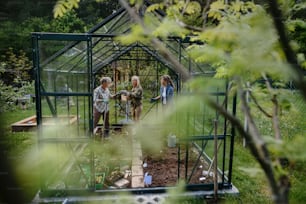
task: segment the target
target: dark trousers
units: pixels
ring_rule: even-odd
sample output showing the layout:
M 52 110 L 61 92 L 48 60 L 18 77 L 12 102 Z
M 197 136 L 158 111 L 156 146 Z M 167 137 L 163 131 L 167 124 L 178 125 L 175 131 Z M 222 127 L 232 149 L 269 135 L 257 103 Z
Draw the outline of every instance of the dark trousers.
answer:
M 103 123 L 104 127 L 104 134 L 108 134 L 109 132 L 109 111 L 105 112 L 107 113 L 104 112 L 102 113 L 96 110 L 96 108 L 94 108 L 94 129 L 96 128 L 101 117 L 101 114 L 103 119 L 104 125 Z

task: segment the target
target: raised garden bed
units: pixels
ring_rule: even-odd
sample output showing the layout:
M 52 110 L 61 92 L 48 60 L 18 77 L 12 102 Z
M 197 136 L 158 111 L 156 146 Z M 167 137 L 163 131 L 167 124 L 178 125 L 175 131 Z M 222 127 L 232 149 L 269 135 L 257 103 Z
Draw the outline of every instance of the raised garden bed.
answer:
M 21 120 L 11 125 L 11 128 L 13 132 L 32 131 L 36 129 L 37 125 L 36 117 L 35 115 Z M 50 116 L 42 118 L 42 122 L 44 126 L 52 126 L 60 124 L 69 125 L 74 124 L 77 120 L 77 116 L 73 115 L 69 116 L 57 116 L 57 118 L 54 118 Z
M 146 155 L 144 160 L 146 164 L 143 169 L 144 173 L 148 172 L 147 173 L 152 176 L 152 183 L 149 187 L 162 187 L 175 186 L 180 178 L 183 180 L 187 178 L 185 178 L 186 162 L 185 157 L 181 152 L 179 178 L 178 177 L 178 148 L 176 147 L 170 148 L 165 146 L 159 153 L 154 155 L 150 154 Z M 187 172 L 187 176 L 188 184 L 198 184 L 213 183 L 213 169 L 209 173 L 208 170 L 210 165 L 201 158 L 200 162 L 196 165 L 197 152 L 190 149 L 189 151 L 189 155 Z M 193 169 L 195 165 L 195 168 L 191 178 L 189 178 Z
M 114 189 L 131 188 L 131 180 L 132 174 L 131 169 L 132 157 L 130 147 L 131 149 L 131 140 L 128 135 L 124 132 L 119 132 L 115 135 L 112 135 L 111 139 L 102 141 L 97 139 L 91 145 L 83 144 L 69 144 L 68 147 L 73 154 L 69 156 L 62 162 L 56 166 L 60 171 L 54 171 L 46 183 L 47 190 L 81 189 L 91 189 L 95 191 L 102 191 L 110 189 Z M 94 155 L 93 160 L 91 160 L 92 152 Z M 90 183 L 94 179 L 94 186 Z M 90 169 L 93 164 L 94 169 Z

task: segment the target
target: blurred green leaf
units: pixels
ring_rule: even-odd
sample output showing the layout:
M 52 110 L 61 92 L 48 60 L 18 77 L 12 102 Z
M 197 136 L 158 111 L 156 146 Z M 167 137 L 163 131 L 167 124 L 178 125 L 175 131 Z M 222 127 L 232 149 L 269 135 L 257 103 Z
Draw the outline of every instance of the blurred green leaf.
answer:
M 57 0 L 57 1 L 53 9 L 54 18 L 61 17 L 67 12 L 72 10 L 74 8 L 78 8 L 80 0 Z
M 160 37 L 164 39 L 165 39 L 170 36 L 175 36 L 183 38 L 185 38 L 189 31 L 179 25 L 176 21 L 166 18 L 165 17 L 162 21 L 162 23 L 154 30 L 152 34 L 156 37 Z
M 147 7 L 146 12 L 152 12 L 157 10 L 162 9 L 164 8 L 164 4 L 160 3 L 155 3 L 157 4 L 151 4 L 151 5 Z
M 138 41 L 140 41 L 145 44 L 149 42 L 150 39 L 148 35 L 144 33 L 144 31 L 141 25 L 133 25 L 132 28 L 131 33 L 124 35 L 116 37 L 116 41 L 117 40 L 121 43 L 125 45 L 129 45 Z

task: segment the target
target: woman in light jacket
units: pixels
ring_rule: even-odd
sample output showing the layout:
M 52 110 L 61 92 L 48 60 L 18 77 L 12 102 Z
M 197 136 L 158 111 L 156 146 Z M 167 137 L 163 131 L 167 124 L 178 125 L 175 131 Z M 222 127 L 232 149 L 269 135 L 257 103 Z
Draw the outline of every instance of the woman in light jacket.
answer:
M 173 81 L 172 81 L 170 76 L 168 75 L 163 75 L 161 78 L 161 82 L 160 95 L 157 96 L 153 98 L 151 98 L 151 102 L 152 102 L 156 101 L 160 99 L 163 106 L 167 106 L 172 104 L 174 92 L 174 86 Z

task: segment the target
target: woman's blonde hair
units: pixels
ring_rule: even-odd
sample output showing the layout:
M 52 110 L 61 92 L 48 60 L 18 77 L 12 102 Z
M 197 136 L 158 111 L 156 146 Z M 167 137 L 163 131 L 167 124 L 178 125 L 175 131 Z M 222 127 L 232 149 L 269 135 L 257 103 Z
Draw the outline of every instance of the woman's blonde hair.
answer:
M 140 80 L 138 76 L 134 75 L 134 77 L 133 75 L 131 79 L 132 81 L 135 80 L 137 81 L 137 86 L 135 87 L 141 87 Z

